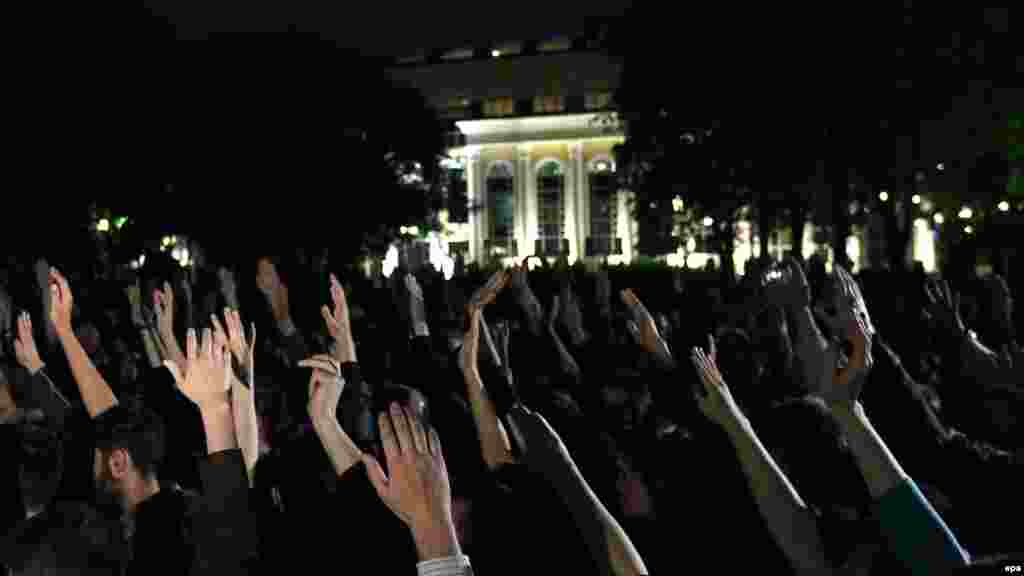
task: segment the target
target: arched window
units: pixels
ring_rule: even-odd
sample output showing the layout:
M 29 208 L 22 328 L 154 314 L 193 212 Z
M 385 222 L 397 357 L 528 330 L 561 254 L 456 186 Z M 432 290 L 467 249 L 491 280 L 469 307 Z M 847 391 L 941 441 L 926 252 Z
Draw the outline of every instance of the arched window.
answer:
M 562 253 L 563 248 L 564 208 L 564 176 L 561 165 L 554 161 L 547 161 L 539 167 L 537 178 L 538 213 L 538 252 L 549 255 Z
M 486 182 L 490 220 L 489 240 L 491 241 L 488 253 L 499 256 L 515 256 L 514 226 L 515 222 L 515 209 L 514 176 L 511 166 L 504 162 L 498 162 L 491 167 Z
M 590 230 L 590 236 L 587 241 L 588 255 L 604 255 L 621 253 L 621 246 L 616 240 L 617 216 L 617 188 L 611 162 L 607 160 L 599 160 L 592 163 L 589 168 Z

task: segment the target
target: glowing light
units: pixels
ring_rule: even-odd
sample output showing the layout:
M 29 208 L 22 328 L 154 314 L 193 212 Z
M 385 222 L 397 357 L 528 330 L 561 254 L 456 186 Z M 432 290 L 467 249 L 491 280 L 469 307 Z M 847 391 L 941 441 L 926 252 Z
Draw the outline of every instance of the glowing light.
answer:
M 936 165 L 936 169 L 941 172 L 942 171 L 944 171 L 945 167 L 944 163 L 941 163 L 941 162 Z
M 1004 201 L 999 202 L 998 207 L 999 211 L 1004 212 L 1008 212 L 1010 208 L 1009 202 L 1008 202 L 1004 200 Z
M 849 235 L 845 240 L 845 252 L 847 256 L 853 263 L 853 271 L 855 273 L 860 270 L 862 250 L 860 238 L 854 235 Z
M 399 255 L 397 247 L 393 245 L 391 245 L 386 253 L 382 266 L 382 272 L 385 278 L 389 278 L 397 267 L 399 262 Z
M 713 261 L 718 266 L 718 255 L 709 253 L 704 253 L 696 252 L 689 254 L 686 258 L 686 266 L 691 269 L 701 269 L 706 265 L 708 261 Z
M 706 227 L 710 227 L 714 224 L 714 220 L 711 216 L 706 216 L 703 220 L 703 225 Z
M 138 264 L 140 267 L 144 265 L 146 260 L 146 256 L 144 253 L 139 256 L 138 260 Z
M 435 233 L 430 235 L 429 244 L 429 260 L 436 270 L 442 272 L 446 279 L 451 279 L 454 274 L 454 260 L 446 253 L 445 248 L 440 237 Z
M 114 220 L 114 224 L 117 229 L 121 229 L 128 221 L 128 217 L 119 217 Z
M 973 234 L 974 230 L 972 226 L 968 225 L 964 227 L 964 232 L 969 235 L 972 234 Z
M 929 224 L 927 220 L 923 218 L 919 218 L 914 221 L 914 227 L 912 239 L 912 252 L 914 260 L 920 261 L 926 272 L 930 273 L 935 271 L 937 261 L 934 235 L 931 232 Z
M 96 229 L 101 232 L 108 232 L 110 229 L 110 221 L 104 217 L 97 222 Z
M 940 225 L 944 223 L 944 216 L 940 211 L 933 216 L 933 219 L 936 224 L 940 224 Z
M 492 50 L 491 53 L 492 57 L 497 58 L 501 56 L 501 52 L 500 51 L 495 49 L 496 50 Z
M 912 197 L 912 203 L 915 205 L 919 205 L 921 202 L 921 196 L 918 194 L 914 194 Z
M 688 252 L 692 252 L 696 250 L 696 241 L 694 237 L 690 237 L 687 241 L 686 245 L 686 249 Z
M 881 202 L 886 202 L 889 200 L 889 196 L 888 192 L 883 190 L 879 193 L 878 197 Z
M 676 212 L 682 212 L 684 209 L 684 202 L 682 198 L 678 196 L 672 199 L 673 211 Z
M 959 218 L 967 220 L 973 217 L 973 212 L 971 208 L 967 206 L 963 206 L 958 214 Z
M 666 259 L 666 263 L 671 267 L 680 268 L 684 268 L 686 264 L 686 259 L 684 254 L 680 249 L 675 252 L 667 254 Z

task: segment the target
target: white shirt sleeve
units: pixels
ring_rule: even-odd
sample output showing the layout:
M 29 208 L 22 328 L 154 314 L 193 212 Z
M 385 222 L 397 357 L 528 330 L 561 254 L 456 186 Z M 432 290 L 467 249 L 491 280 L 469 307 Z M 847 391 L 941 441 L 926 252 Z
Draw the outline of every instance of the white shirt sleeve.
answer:
M 419 576 L 472 576 L 473 572 L 471 567 L 469 558 L 463 555 L 449 557 L 436 559 L 418 563 L 417 568 Z

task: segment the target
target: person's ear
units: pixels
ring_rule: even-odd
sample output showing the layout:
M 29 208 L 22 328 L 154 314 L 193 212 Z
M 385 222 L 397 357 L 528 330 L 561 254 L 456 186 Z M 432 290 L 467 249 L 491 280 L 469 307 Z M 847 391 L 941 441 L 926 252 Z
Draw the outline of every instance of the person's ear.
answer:
M 122 479 L 126 477 L 131 467 L 131 457 L 127 450 L 120 448 L 113 449 L 107 458 L 107 464 L 114 479 Z

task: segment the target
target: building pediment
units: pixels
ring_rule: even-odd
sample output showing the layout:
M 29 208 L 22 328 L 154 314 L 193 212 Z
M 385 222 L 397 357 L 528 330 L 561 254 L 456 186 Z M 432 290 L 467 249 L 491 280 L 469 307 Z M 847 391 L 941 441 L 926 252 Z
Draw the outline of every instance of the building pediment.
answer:
M 623 135 L 623 130 L 616 114 L 610 113 L 567 114 L 526 117 L 467 120 L 456 122 L 457 127 L 465 136 L 467 146 L 488 144 L 538 142 L 571 139 L 582 139 Z

